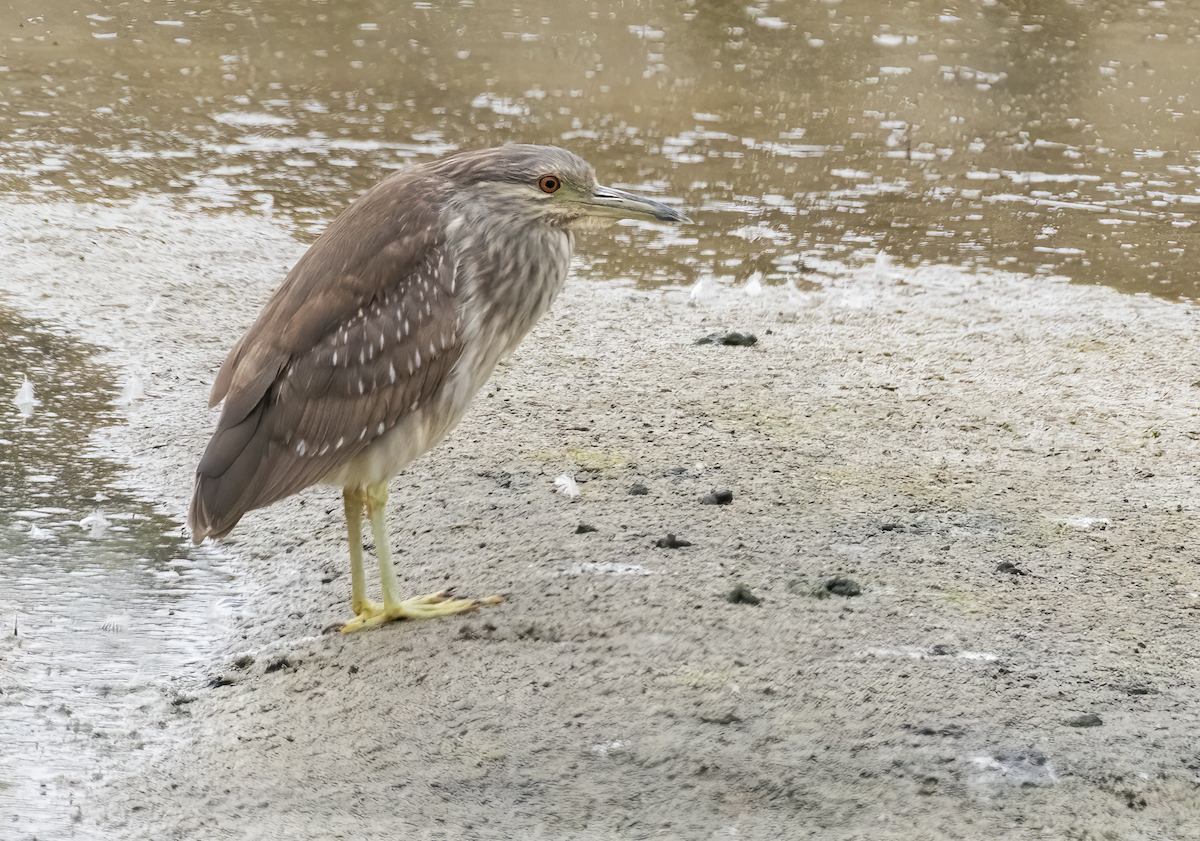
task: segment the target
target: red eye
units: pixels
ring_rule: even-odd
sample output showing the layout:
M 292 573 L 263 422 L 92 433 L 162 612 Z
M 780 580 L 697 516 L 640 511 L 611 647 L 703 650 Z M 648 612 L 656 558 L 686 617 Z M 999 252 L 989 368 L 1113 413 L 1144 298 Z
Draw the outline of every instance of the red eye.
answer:
M 560 179 L 551 175 L 545 175 L 539 178 L 538 183 L 541 190 L 548 194 L 553 194 L 560 188 L 561 184 Z

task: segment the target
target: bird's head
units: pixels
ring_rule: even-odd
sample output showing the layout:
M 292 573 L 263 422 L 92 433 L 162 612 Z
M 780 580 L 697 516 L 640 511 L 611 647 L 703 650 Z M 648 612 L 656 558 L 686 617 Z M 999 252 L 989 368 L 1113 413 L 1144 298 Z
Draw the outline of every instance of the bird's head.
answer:
M 573 230 L 593 229 L 623 219 L 669 222 L 691 222 L 685 214 L 665 204 L 632 193 L 598 184 L 592 166 L 578 156 L 562 148 L 531 145 L 509 145 L 496 148 L 458 154 L 429 165 L 430 169 L 453 180 L 458 196 L 484 212 L 485 216 L 495 219 L 502 215 L 521 221 L 535 221 Z

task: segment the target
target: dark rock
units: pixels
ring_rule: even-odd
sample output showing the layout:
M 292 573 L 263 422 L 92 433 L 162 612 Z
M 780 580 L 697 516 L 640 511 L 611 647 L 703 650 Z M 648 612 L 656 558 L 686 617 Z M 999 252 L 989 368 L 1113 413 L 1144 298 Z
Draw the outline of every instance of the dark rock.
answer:
M 597 528 L 593 526 L 581 523 L 577 527 L 574 533 L 577 534 L 583 534 L 587 533 L 596 532 Z
M 1023 576 L 1029 574 L 1010 562 L 1006 561 L 998 564 L 994 570 L 997 572 Z
M 714 333 L 696 340 L 695 345 L 714 344 L 729 346 L 753 346 L 757 341 L 757 337 L 753 334 L 747 333 L 731 332 L 724 333 Z
M 705 505 L 726 505 L 732 502 L 733 496 L 732 491 L 728 490 L 715 490 L 700 499 L 700 504 Z
M 795 579 L 787 583 L 787 589 L 790 593 L 824 599 L 834 595 L 842 596 L 847 598 L 861 595 L 861 586 L 853 580 L 842 576 L 836 576 L 814 586 L 800 579 Z
M 855 597 L 861 595 L 861 586 L 855 581 L 843 576 L 836 576 L 824 582 L 823 587 L 826 592 L 832 595 L 836 595 L 846 597 Z
M 1142 794 L 1131 790 L 1122 790 L 1121 795 L 1124 799 L 1127 807 L 1132 810 L 1139 811 L 1144 809 L 1148 806 L 1148 802 Z
M 761 603 L 761 599 L 754 595 L 748 586 L 744 584 L 739 584 L 725 596 L 725 600 L 732 604 L 744 604 L 757 605 Z
M 670 533 L 664 538 L 660 538 L 654 545 L 658 548 L 674 549 L 693 545 L 689 541 L 678 539 L 674 534 Z
M 234 685 L 237 681 L 231 676 L 227 675 L 223 675 L 214 678 L 209 681 L 208 686 L 212 688 Z
M 281 657 L 267 664 L 264 670 L 264 673 L 271 673 L 289 667 L 291 664 L 286 657 Z
M 630 495 L 648 495 L 648 489 L 644 484 L 636 483 L 630 487 L 629 492 Z
M 1102 726 L 1103 722 L 1099 716 L 1093 713 L 1086 713 L 1067 720 L 1064 723 L 1068 726 L 1081 728 Z

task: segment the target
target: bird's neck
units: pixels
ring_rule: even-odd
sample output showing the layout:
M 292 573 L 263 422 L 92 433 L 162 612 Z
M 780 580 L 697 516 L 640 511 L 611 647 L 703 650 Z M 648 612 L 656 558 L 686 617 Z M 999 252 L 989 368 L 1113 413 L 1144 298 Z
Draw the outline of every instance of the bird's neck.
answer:
M 563 287 L 568 272 L 574 244 L 573 234 L 566 229 L 539 222 L 522 221 L 495 214 L 485 219 L 475 217 L 468 208 L 447 223 L 447 248 L 456 263 L 464 294 L 460 312 L 463 318 L 467 352 L 473 356 L 484 381 L 498 360 L 508 356 L 548 309 Z

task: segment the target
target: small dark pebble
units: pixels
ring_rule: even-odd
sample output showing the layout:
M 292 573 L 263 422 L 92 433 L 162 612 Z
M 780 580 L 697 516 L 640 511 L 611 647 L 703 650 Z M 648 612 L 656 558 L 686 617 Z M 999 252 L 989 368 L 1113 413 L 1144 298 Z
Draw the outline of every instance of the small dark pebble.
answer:
M 502 488 L 510 488 L 512 484 L 512 477 L 511 473 L 500 471 L 485 471 L 477 474 L 484 477 L 493 479 L 497 485 Z
M 901 531 L 899 532 L 907 531 L 907 526 L 901 523 L 885 523 L 880 526 L 880 531 L 886 532 L 891 531 Z
M 596 532 L 597 528 L 593 526 L 581 523 L 580 523 L 575 530 L 575 534 L 583 534 L 587 533 Z
M 1025 571 L 1021 569 L 1011 562 L 1006 561 L 998 564 L 995 570 L 996 572 L 1012 574 L 1013 575 L 1028 575 Z
M 700 499 L 700 504 L 705 505 L 726 505 L 732 502 L 733 496 L 732 491 L 728 490 L 715 490 Z
M 254 658 L 250 655 L 246 654 L 237 658 L 234 662 L 234 666 L 239 669 L 246 669 L 254 663 Z
M 359 672 L 359 666 L 353 665 L 348 668 L 348 674 L 355 674 Z
M 861 588 L 859 584 L 851 579 L 841 576 L 836 576 L 815 586 L 800 579 L 793 579 L 787 583 L 786 587 L 789 593 L 823 599 L 829 598 L 832 594 L 846 597 L 853 597 L 861 594 Z
M 643 484 L 638 483 L 631 486 L 629 490 L 629 495 L 648 495 L 648 488 Z
M 1099 716 L 1093 713 L 1088 713 L 1066 720 L 1064 723 L 1068 726 L 1081 728 L 1102 726 L 1103 722 Z
M 757 342 L 757 338 L 754 334 L 734 332 L 728 332 L 726 333 L 714 333 L 696 340 L 695 345 L 714 344 L 729 346 L 752 346 Z
M 264 670 L 265 673 L 272 673 L 288 667 L 291 665 L 286 657 L 281 657 L 267 664 Z
M 744 604 L 757 605 L 761 603 L 761 599 L 753 594 L 749 587 L 744 584 L 739 584 L 725 596 L 725 600 L 732 604 Z
M 951 646 L 943 644 L 934 645 L 930 650 L 930 654 L 934 656 L 951 656 L 955 653 L 955 649 Z
M 845 597 L 855 597 L 861 595 L 861 586 L 853 580 L 842 576 L 835 576 L 824 583 L 823 587 L 826 592 L 833 595 L 837 595 Z
M 195 701 L 195 698 L 190 696 L 178 696 L 172 701 L 172 705 L 177 707 L 189 704 Z
M 956 738 L 960 737 L 966 734 L 966 728 L 961 725 L 949 724 L 950 725 L 934 724 L 912 725 L 902 725 L 903 729 L 910 730 L 918 735 L 927 736 L 946 736 Z
M 227 675 L 224 675 L 213 678 L 207 685 L 211 688 L 234 685 L 237 681 L 231 676 Z
M 530 624 L 524 629 L 516 632 L 517 639 L 547 642 L 558 642 L 561 638 L 561 632 L 556 628 L 547 628 L 539 626 L 535 624 Z M 549 686 L 549 682 L 542 685 Z
M 691 542 L 677 538 L 674 534 L 669 533 L 665 538 L 661 538 L 654 543 L 657 548 L 665 548 L 672 549 L 691 546 Z

